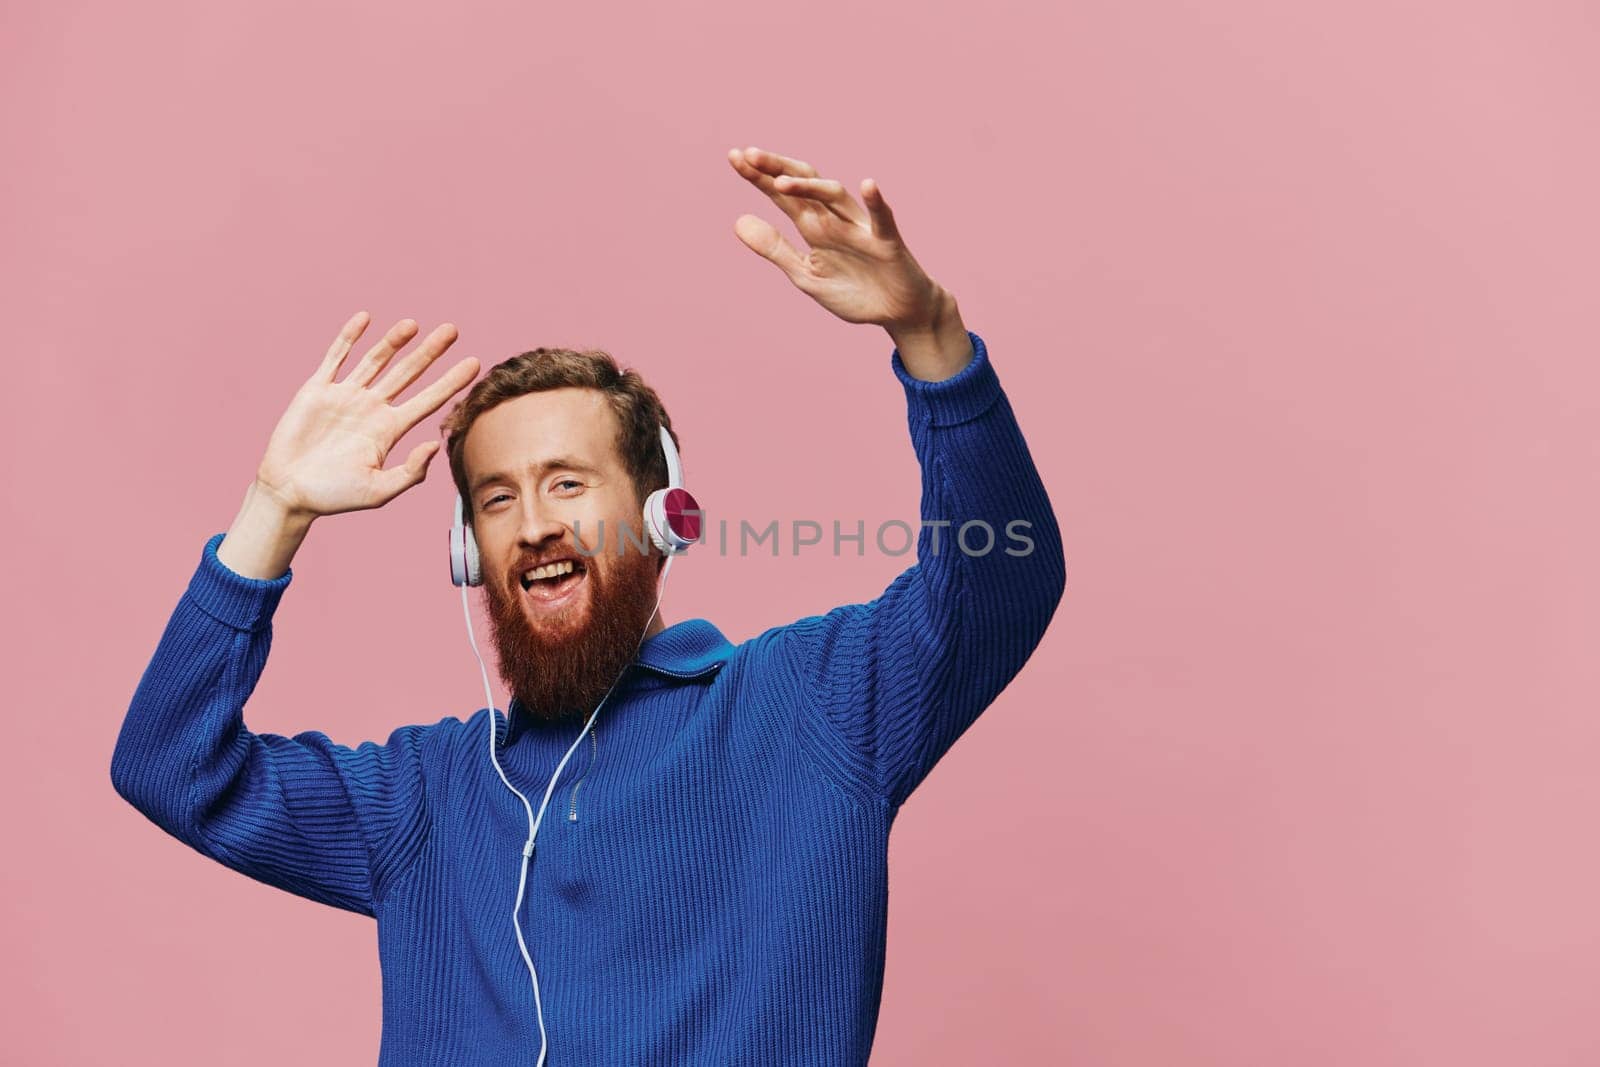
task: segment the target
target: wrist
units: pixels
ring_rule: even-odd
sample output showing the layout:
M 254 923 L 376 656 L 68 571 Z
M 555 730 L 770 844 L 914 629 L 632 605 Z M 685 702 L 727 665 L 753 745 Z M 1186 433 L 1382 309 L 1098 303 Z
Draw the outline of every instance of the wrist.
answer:
M 973 347 L 953 294 L 939 286 L 929 318 L 916 324 L 898 324 L 886 328 L 908 373 L 919 380 L 936 381 L 953 376 L 967 366 L 973 356 Z
M 287 526 L 308 525 L 317 515 L 292 502 L 286 493 L 258 475 L 247 489 L 245 504 L 264 516 L 269 515 Z
M 216 550 L 218 560 L 234 572 L 244 577 L 272 580 L 282 576 L 287 570 L 316 516 L 285 504 L 270 488 L 257 481 L 249 485 L 239 512 Z

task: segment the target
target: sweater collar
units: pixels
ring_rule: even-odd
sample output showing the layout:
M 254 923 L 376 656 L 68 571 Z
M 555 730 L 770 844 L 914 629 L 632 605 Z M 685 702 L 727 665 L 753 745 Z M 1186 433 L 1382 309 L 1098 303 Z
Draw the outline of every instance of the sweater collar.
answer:
M 651 670 L 677 678 L 698 677 L 719 669 L 735 649 L 714 624 L 703 618 L 692 618 L 665 628 L 643 643 L 635 662 Z
M 733 653 L 734 647 L 715 625 L 703 618 L 693 618 L 667 627 L 645 641 L 635 659 L 629 664 L 675 680 L 709 680 Z M 514 696 L 508 710 L 508 726 L 503 745 L 509 746 L 535 719 Z

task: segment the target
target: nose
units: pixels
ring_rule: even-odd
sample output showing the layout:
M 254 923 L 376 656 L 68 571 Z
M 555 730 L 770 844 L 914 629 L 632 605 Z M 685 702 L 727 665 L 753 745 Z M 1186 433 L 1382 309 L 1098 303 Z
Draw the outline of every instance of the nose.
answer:
M 518 533 L 519 548 L 536 548 L 553 540 L 559 541 L 565 535 L 567 527 L 550 504 L 531 495 L 524 498 Z

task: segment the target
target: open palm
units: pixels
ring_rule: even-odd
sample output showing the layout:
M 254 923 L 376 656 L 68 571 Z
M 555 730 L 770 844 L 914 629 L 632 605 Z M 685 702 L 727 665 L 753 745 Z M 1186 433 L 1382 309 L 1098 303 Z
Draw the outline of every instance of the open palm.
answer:
M 475 357 L 463 359 L 425 389 L 402 403 L 393 403 L 457 338 L 454 325 L 440 325 L 416 348 L 378 377 L 390 360 L 417 332 L 417 323 L 408 319 L 394 325 L 341 382 L 333 379 L 368 323 L 365 311 L 351 318 L 331 345 L 316 372 L 300 388 L 274 430 L 257 473 L 257 482 L 289 509 L 302 514 L 323 515 L 379 507 L 422 480 L 439 443 L 430 441 L 414 447 L 403 464 L 386 470 L 383 466 L 390 449 L 413 427 L 471 381 L 480 367 Z

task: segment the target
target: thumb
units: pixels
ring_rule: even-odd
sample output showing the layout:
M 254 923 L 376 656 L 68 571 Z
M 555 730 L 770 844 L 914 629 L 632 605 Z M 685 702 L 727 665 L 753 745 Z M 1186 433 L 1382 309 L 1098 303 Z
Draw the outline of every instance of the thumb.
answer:
M 793 280 L 803 272 L 802 257 L 774 226 L 758 216 L 746 214 L 739 217 L 735 223 L 735 234 L 746 246 L 781 269 Z
M 378 488 L 382 503 L 386 503 L 425 478 L 428 465 L 440 447 L 438 441 L 428 441 L 420 444 L 411 450 L 403 464 L 381 471 L 378 480 Z

